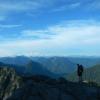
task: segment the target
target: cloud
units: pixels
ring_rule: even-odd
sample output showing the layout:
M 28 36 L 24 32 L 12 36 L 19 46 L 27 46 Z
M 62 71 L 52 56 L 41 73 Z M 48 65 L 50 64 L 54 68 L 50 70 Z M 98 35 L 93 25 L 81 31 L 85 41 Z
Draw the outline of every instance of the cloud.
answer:
M 99 48 L 100 42 L 100 23 L 94 20 L 73 20 L 71 21 L 64 21 L 56 25 L 50 26 L 42 30 L 23 30 L 21 34 L 22 34 L 19 40 L 8 41 L 2 42 L 0 44 L 0 48 L 4 49 L 4 52 L 9 52 L 9 54 L 17 55 L 22 54 L 28 55 L 33 54 L 41 56 L 42 55 L 57 55 L 61 56 L 66 55 L 98 55 L 100 50 L 100 46 Z M 41 38 L 35 39 L 34 38 L 30 39 L 29 40 L 29 36 L 32 37 L 35 35 L 40 36 L 42 35 L 42 40 Z M 45 39 L 45 36 L 52 37 L 48 39 Z M 23 36 L 26 36 L 26 38 L 23 38 Z M 54 34 L 55 35 L 50 35 L 50 34 Z M 12 50 L 12 54 L 11 52 Z
M 94 10 L 95 11 L 100 8 L 100 1 L 98 0 L 94 1 L 92 0 L 91 2 L 86 0 L 82 1 L 76 0 L 71 1 L 73 0 L 2 0 L 4 1 L 0 1 L 0 15 L 2 16 L 6 16 L 7 18 L 7 16 L 11 17 L 12 15 L 16 13 L 17 14 L 21 13 L 31 16 L 29 15 L 34 15 L 38 13 L 45 12 L 45 13 L 52 12 L 67 11 L 69 14 L 72 9 L 73 13 L 76 9 L 79 10 L 79 9 L 82 10 L 84 9 L 86 11 L 90 11 Z M 1 20 L 4 18 L 0 18 Z M 19 14 L 18 16 L 20 16 Z
M 82 4 L 80 2 L 76 2 L 71 4 L 68 6 L 71 8 L 76 8 L 80 6 Z
M 26 1 L 22 2 L 24 1 L 18 1 L 20 0 L 13 2 L 15 1 L 9 1 L 5 0 L 5 1 L 0 3 L 0 10 L 2 11 L 6 11 L 4 12 L 9 11 L 22 11 L 31 9 L 34 10 L 32 9 L 37 9 L 39 7 L 39 3 L 35 1 L 33 1 L 33 2 L 29 0 L 30 1 Z
M 98 40 L 99 37 L 100 39 L 100 33 L 99 35 L 100 29 L 100 23 L 94 20 L 72 20 L 70 21 L 65 21 L 59 24 L 52 26 L 45 28 L 47 29 L 41 30 L 24 30 L 22 31 L 22 35 L 27 36 L 40 36 L 44 37 L 46 36 L 51 37 L 51 39 L 46 41 L 53 42 L 58 42 L 58 44 L 62 44 L 61 45 L 66 43 L 67 44 L 78 44 L 82 43 L 85 44 L 85 41 L 87 45 L 91 39 L 92 43 L 94 39 L 96 42 L 96 38 Z M 88 43 L 86 42 L 87 40 L 88 42 Z
M 32 39 L 32 37 L 36 39 L 50 39 L 56 34 L 54 33 L 48 28 L 49 29 L 39 30 L 28 30 L 30 29 L 26 30 L 23 30 L 21 33 L 22 37 L 31 37 Z
M 59 4 L 60 0 L 59 1 L 55 0 L 4 0 L 2 1 L 0 0 L 0 16 L 4 16 L 10 18 L 8 17 L 12 17 L 13 19 L 13 14 L 18 14 L 16 15 L 21 16 L 19 14 L 23 13 L 24 14 L 29 15 L 26 13 L 29 13 L 31 15 L 36 15 L 34 14 L 39 13 L 47 11 L 51 9 L 57 5 Z M 0 20 L 4 20 L 5 18 L 4 17 L 0 17 Z
M 86 0 L 81 3 L 82 4 L 81 9 L 83 9 L 83 10 L 91 12 L 96 11 L 96 13 L 99 9 L 100 11 L 100 0 L 92 0 L 88 1 L 90 0 Z
M 74 12 L 75 9 L 83 11 L 87 11 L 86 12 L 88 11 L 89 13 L 95 11 L 100 10 L 100 0 L 85 0 L 81 1 L 77 0 L 71 1 L 73 0 L 66 0 L 66 2 L 64 4 L 53 9 L 52 11 L 56 12 L 61 11 L 68 11 L 73 10 Z
M 52 11 L 59 11 L 68 10 L 76 8 L 84 9 L 87 10 L 85 9 L 89 9 L 93 10 L 91 9 L 97 10 L 95 9 L 100 9 L 100 1 L 98 0 L 92 1 L 94 0 L 90 1 L 84 0 L 85 1 L 73 0 L 74 1 L 70 0 L 25 0 L 27 1 L 19 0 L 2 0 L 4 1 L 0 1 L 0 11 L 1 15 L 3 12 L 3 14 L 7 13 L 16 12 L 27 12 L 25 13 L 29 12 L 27 13 L 32 12 L 30 13 L 41 11 L 51 10 Z
M 14 11 L 18 12 L 16 11 L 21 12 L 23 11 L 24 12 L 30 11 L 29 12 L 38 10 L 39 8 L 41 11 L 41 8 L 46 8 L 44 7 L 48 8 L 55 4 L 56 2 L 57 4 L 57 0 L 50 0 L 52 1 L 48 0 L 25 0 L 27 1 L 21 0 L 3 0 L 5 1 L 0 1 L 0 12 L 9 12 Z
M 0 28 L 14 28 L 22 26 L 23 25 L 15 25 L 11 24 L 13 25 L 9 24 L 0 24 Z
M 32 12 L 30 13 L 41 11 L 46 11 L 48 10 L 51 11 L 49 10 L 54 11 L 59 11 L 68 10 L 80 7 L 80 5 L 82 5 L 81 7 L 84 8 L 84 1 L 80 1 L 76 0 L 72 1 L 73 0 L 25 0 L 27 1 L 19 0 L 3 0 L 5 1 L 0 1 L 0 13 L 5 13 L 3 12 L 8 13 L 9 13 L 13 11 L 14 12 Z M 85 5 L 87 5 L 86 3 Z
M 80 7 L 81 3 L 79 2 L 74 2 L 76 3 L 67 4 L 69 3 L 64 4 L 64 5 L 57 8 L 55 8 L 51 11 L 55 12 L 62 11 L 68 10 L 66 11 L 70 10 L 75 9 L 79 7 Z
M 4 21 L 6 18 L 6 16 L 0 16 L 0 21 Z
M 54 33 L 58 34 L 55 38 L 56 41 L 60 41 L 62 43 L 61 44 L 65 44 L 70 47 L 71 46 L 79 46 L 84 45 L 88 46 L 89 45 L 93 45 L 93 43 L 95 44 L 99 44 L 100 42 L 100 41 L 98 41 L 100 37 L 100 23 L 99 23 L 95 21 L 93 21 L 89 20 L 91 21 L 86 20 L 88 21 L 84 20 L 75 20 L 77 21 L 72 21 L 70 22 L 69 20 L 68 25 L 66 21 L 64 24 L 56 26 L 55 28 L 54 26 L 54 31 L 55 31 Z M 57 43 L 59 44 L 61 43 L 59 43 Z M 86 42 L 87 41 L 89 42 Z

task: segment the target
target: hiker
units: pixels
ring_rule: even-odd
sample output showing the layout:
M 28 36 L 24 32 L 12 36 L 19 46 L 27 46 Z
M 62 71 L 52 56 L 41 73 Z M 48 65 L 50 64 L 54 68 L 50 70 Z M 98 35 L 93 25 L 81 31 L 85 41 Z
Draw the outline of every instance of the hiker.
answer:
M 77 67 L 77 74 L 79 78 L 79 79 L 80 84 L 83 80 L 82 79 L 82 75 L 84 70 L 82 65 L 78 64 L 77 65 L 78 69 Z

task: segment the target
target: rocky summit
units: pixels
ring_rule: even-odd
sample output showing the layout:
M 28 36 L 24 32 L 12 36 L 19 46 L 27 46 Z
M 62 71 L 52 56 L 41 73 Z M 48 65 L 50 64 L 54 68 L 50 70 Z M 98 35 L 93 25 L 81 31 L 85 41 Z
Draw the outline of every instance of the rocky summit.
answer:
M 70 82 L 64 79 L 65 78 L 53 79 L 47 76 L 38 75 L 30 76 L 21 76 L 17 75 L 15 70 L 11 68 L 1 68 L 0 71 L 0 100 L 100 100 L 100 88 L 95 86 L 90 86 L 86 83 L 80 83 Z

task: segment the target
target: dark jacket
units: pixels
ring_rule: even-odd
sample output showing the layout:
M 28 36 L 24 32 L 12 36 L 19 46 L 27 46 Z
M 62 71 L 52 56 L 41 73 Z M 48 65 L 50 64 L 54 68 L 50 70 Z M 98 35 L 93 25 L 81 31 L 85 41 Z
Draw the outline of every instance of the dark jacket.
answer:
M 78 67 L 77 72 L 78 76 L 82 76 L 82 74 L 84 70 L 82 65 L 78 65 Z

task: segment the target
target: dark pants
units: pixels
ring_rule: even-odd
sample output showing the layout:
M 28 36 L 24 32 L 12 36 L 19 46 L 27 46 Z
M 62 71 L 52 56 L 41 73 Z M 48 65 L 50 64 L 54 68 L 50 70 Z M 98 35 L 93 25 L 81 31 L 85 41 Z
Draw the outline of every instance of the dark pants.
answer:
M 79 76 L 79 83 L 81 83 L 83 81 L 82 76 Z

